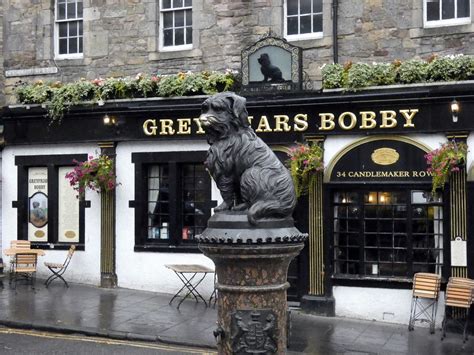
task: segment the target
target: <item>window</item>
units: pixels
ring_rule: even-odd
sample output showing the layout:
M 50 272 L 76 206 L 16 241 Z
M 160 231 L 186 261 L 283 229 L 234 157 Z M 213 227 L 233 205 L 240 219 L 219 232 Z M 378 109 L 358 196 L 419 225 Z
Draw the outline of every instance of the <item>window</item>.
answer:
M 470 23 L 470 0 L 424 0 L 424 21 L 425 27 L 432 27 L 456 25 Z
M 411 277 L 417 272 L 428 272 L 441 274 L 444 259 L 443 252 L 444 237 L 443 228 L 443 209 L 441 196 L 434 200 L 431 191 L 413 190 L 335 192 L 333 202 L 334 261 L 336 275 L 353 275 L 369 277 L 383 277 L 387 278 L 398 277 L 406 278 Z
M 136 153 L 132 155 L 137 178 L 135 191 L 136 199 L 132 204 L 135 209 L 135 222 L 136 242 L 135 250 L 184 251 L 198 251 L 194 238 L 205 229 L 211 213 L 211 208 L 216 205 L 211 199 L 211 180 L 203 164 L 205 157 L 205 152 L 172 152 L 170 153 Z
M 55 54 L 57 58 L 81 58 L 83 53 L 83 2 L 78 0 L 56 0 L 55 23 Z
M 192 48 L 192 0 L 161 0 L 160 13 L 160 50 L 184 50 Z
M 285 3 L 285 37 L 289 40 L 300 40 L 317 38 L 321 38 L 323 29 L 322 25 L 323 21 L 323 0 L 287 0 Z
M 74 165 L 73 160 L 83 161 L 87 159 L 87 154 L 82 155 L 17 156 L 15 161 L 18 168 L 18 195 L 21 199 L 13 204 L 18 210 L 18 239 L 31 241 L 35 246 L 49 248 L 53 246 L 58 249 L 68 249 L 71 243 L 77 245 L 79 249 L 84 248 L 84 209 L 87 202 L 78 199 L 74 190 L 65 177 L 66 173 L 70 171 Z

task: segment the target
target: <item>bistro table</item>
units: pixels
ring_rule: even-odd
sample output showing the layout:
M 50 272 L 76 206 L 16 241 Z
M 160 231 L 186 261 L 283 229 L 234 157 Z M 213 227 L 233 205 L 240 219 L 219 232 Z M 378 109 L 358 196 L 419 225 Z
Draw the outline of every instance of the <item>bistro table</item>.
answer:
M 180 297 L 182 298 L 177 307 L 179 309 L 180 305 L 185 299 L 191 295 L 192 295 L 198 303 L 200 298 L 206 306 L 208 306 L 206 301 L 198 291 L 197 288 L 204 279 L 208 273 L 214 273 L 213 269 L 202 265 L 194 264 L 169 264 L 164 267 L 166 267 L 171 270 L 176 274 L 183 284 L 183 286 L 176 293 L 169 302 L 170 306 L 174 299 Z
M 44 256 L 45 254 L 45 252 L 41 249 L 35 249 L 15 248 L 9 248 L 4 250 L 4 254 L 8 256 L 13 256 L 17 254 L 36 254 L 39 256 Z

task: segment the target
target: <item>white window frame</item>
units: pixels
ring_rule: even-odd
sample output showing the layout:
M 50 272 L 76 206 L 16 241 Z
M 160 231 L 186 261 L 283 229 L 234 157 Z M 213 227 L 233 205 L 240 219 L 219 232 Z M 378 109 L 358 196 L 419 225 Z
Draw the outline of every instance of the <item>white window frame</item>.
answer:
M 73 19 L 58 19 L 58 13 L 59 15 L 58 6 L 59 0 L 54 0 L 54 15 L 55 19 L 54 30 L 54 49 L 55 59 L 82 59 L 84 55 L 84 29 L 82 36 L 82 53 L 62 54 L 59 53 L 59 23 L 72 22 L 77 22 L 81 21 L 84 26 L 84 20 L 83 16 L 81 17 L 77 17 Z M 76 16 L 77 14 L 77 4 L 79 0 L 75 0 L 76 8 Z M 84 1 L 79 1 L 82 2 L 84 5 Z
M 459 25 L 470 24 L 471 22 L 471 3 L 470 6 L 469 13 L 469 17 L 455 18 L 443 20 L 437 20 L 427 21 L 427 4 L 428 0 L 423 0 L 423 17 L 424 27 L 427 28 L 442 27 Z M 458 0 L 455 0 L 455 7 L 454 12 L 456 16 L 457 13 L 457 8 Z M 441 13 L 442 0 L 439 0 L 440 12 Z
M 164 32 L 163 23 L 164 25 L 163 16 L 164 13 L 169 12 L 191 10 L 193 17 L 193 6 L 184 6 L 184 0 L 183 1 L 183 6 L 176 8 L 172 7 L 168 9 L 163 9 L 163 0 L 160 0 L 159 5 L 160 3 L 159 13 L 160 11 L 159 32 L 159 50 L 162 52 L 180 51 L 185 50 L 189 50 L 193 48 L 193 43 L 189 44 L 179 45 L 168 46 L 164 46 Z M 192 28 L 194 33 L 194 19 Z M 173 31 L 176 29 L 173 25 Z
M 284 0 L 284 37 L 289 41 L 307 40 L 312 39 L 319 39 L 323 37 L 323 31 L 317 32 L 313 32 L 304 34 L 288 35 L 288 21 L 287 4 L 289 0 Z M 323 3 L 323 8 L 321 13 L 322 17 L 323 24 L 324 26 L 324 0 Z M 311 17 L 315 14 L 320 14 L 312 12 Z M 298 12 L 300 8 L 298 4 Z M 298 14 L 298 18 L 302 15 Z

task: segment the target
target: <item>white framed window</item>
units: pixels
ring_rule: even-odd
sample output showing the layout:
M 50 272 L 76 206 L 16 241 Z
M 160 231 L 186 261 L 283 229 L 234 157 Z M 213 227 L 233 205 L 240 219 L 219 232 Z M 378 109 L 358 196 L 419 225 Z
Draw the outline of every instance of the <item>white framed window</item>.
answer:
M 163 51 L 172 51 L 192 49 L 192 34 L 193 30 L 192 25 L 192 0 L 160 0 L 160 25 L 159 48 Z
M 55 0 L 55 57 L 59 59 L 66 59 L 83 58 L 83 0 Z
M 285 19 L 284 24 L 285 39 L 289 40 L 301 40 L 318 38 L 322 38 L 323 34 L 323 0 L 286 0 L 284 4 Z
M 424 6 L 423 10 L 424 14 L 424 27 L 436 27 L 468 24 L 471 22 L 470 7 L 470 0 L 424 0 Z

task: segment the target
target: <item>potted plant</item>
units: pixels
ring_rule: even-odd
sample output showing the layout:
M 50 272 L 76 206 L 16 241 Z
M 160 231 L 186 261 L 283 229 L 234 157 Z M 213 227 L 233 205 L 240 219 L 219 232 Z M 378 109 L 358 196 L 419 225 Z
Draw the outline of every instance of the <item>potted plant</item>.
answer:
M 290 171 L 294 184 L 297 197 L 307 193 L 309 184 L 317 176 L 313 173 L 319 172 L 324 170 L 323 154 L 323 150 L 319 145 L 315 144 L 307 145 L 309 144 L 297 144 L 297 146 L 290 149 L 289 156 L 290 156 L 289 163 Z
M 100 155 L 97 157 L 89 156 L 87 161 L 81 162 L 74 160 L 75 166 L 73 170 L 66 174 L 66 178 L 78 193 L 78 197 L 82 198 L 84 197 L 86 188 L 99 193 L 103 191 L 112 191 L 117 185 L 116 177 L 114 169 L 114 163 L 112 159 L 105 155 Z
M 430 152 L 425 155 L 426 161 L 428 165 L 427 171 L 432 175 L 432 191 L 434 192 L 439 188 L 443 189 L 445 185 L 449 180 L 451 173 L 459 171 L 466 161 L 467 149 L 467 145 L 464 143 L 458 143 L 454 140 L 442 144 L 441 147 Z

